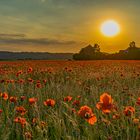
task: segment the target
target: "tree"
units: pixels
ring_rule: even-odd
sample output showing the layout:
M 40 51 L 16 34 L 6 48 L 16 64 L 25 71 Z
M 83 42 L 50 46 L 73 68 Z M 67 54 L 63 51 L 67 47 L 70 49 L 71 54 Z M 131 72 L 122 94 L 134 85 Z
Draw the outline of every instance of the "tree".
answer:
M 98 44 L 94 44 L 94 46 L 93 46 L 89 44 L 89 45 L 84 48 L 81 49 L 79 53 L 73 55 L 73 58 L 76 60 L 87 60 L 100 59 L 100 53 L 101 55 L 100 50 L 100 46 Z
M 130 47 L 131 48 L 137 47 L 136 46 L 136 44 L 133 40 L 132 43 L 131 41 L 129 45 Z
M 104 59 L 119 60 L 140 60 L 140 48 L 136 47 L 136 43 L 133 41 L 129 43 L 129 47 L 127 49 L 123 50 L 121 50 L 117 53 L 111 54 L 100 52 L 100 46 L 98 44 L 94 44 L 94 46 L 90 45 L 89 45 L 86 47 L 81 49 L 79 53 L 73 55 L 73 59 L 78 60 L 100 60 Z
M 100 46 L 98 44 L 94 44 L 95 53 L 96 52 L 100 52 Z

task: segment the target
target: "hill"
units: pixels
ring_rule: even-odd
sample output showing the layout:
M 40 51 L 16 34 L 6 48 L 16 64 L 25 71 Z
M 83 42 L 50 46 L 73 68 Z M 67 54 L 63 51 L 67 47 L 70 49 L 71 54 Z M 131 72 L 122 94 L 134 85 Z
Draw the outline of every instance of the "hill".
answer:
M 4 51 L 0 51 L 0 60 L 15 60 L 22 59 L 20 60 L 25 59 L 29 59 L 33 60 L 31 59 L 35 60 L 39 59 L 40 61 L 40 59 L 49 60 L 63 60 L 72 59 L 73 54 L 71 53 L 56 53 L 40 52 L 12 52 Z

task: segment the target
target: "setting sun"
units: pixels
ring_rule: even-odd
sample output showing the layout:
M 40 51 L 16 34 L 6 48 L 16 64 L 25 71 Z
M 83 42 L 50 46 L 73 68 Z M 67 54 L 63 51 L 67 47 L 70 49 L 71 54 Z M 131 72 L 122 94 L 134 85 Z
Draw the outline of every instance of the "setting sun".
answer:
M 108 37 L 112 37 L 117 35 L 120 31 L 120 27 L 118 23 L 116 21 L 112 20 L 108 20 L 104 22 L 103 22 L 101 26 L 101 31 L 103 34 L 104 35 Z

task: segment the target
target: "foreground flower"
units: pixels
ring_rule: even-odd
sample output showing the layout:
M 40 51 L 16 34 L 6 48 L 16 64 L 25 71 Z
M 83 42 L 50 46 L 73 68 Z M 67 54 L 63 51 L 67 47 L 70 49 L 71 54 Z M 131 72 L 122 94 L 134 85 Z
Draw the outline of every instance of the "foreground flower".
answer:
M 10 102 L 16 103 L 17 101 L 17 97 L 11 96 L 10 98 Z
M 20 123 L 23 128 L 26 124 L 26 119 L 21 117 L 16 117 L 14 120 L 15 123 Z
M 0 114 L 3 112 L 1 108 L 0 110 Z
M 26 98 L 26 96 L 21 96 L 20 99 L 22 101 L 24 101 Z
M 110 113 L 113 108 L 113 101 L 112 97 L 108 94 L 107 93 L 103 93 L 100 97 L 100 103 L 99 101 L 96 105 L 97 109 L 101 110 L 99 109 L 101 109 L 103 113 Z
M 37 118 L 33 118 L 32 120 L 32 124 L 36 124 L 38 120 Z
M 29 78 L 28 77 L 28 82 L 31 83 L 35 82 L 34 81 L 33 79 Z
M 133 121 L 134 124 L 139 124 L 140 120 L 138 118 L 134 118 Z
M 43 82 L 45 85 L 47 82 L 47 80 L 44 79 Z
M 140 105 L 140 97 L 138 98 L 136 103 L 139 105 Z
M 22 74 L 23 74 L 23 71 L 21 70 L 19 70 L 16 74 L 17 77 Z
M 131 106 L 127 106 L 124 110 L 125 117 L 126 116 L 132 116 L 135 112 L 135 108 L 134 108 Z
M 32 67 L 29 67 L 27 71 L 29 73 L 31 73 L 33 71 Z
M 52 108 L 55 104 L 55 100 L 51 99 L 46 99 L 48 100 L 44 101 L 44 105 L 47 106 L 52 106 Z
M 29 98 L 29 104 L 31 105 L 36 103 L 37 102 L 37 98 Z
M 3 93 L 1 93 L 1 97 L 5 100 L 9 99 L 8 98 L 8 94 L 5 92 Z
M 120 119 L 121 115 L 120 117 L 120 114 L 115 114 L 111 117 L 114 119 Z
M 20 79 L 18 81 L 19 84 L 23 84 L 25 81 L 26 80 Z
M 80 101 L 78 100 L 74 100 L 76 101 L 73 101 L 72 105 L 75 106 L 79 106 L 80 105 Z
M 96 117 L 93 113 L 91 108 L 87 106 L 82 106 L 78 112 L 78 115 L 84 119 L 90 124 L 93 125 L 96 121 L 97 123 L 97 118 Z
M 37 88 L 41 88 L 42 86 L 40 82 L 39 81 L 36 85 Z
M 65 103 L 66 101 L 69 102 L 73 99 L 72 98 L 71 96 L 68 96 L 64 98 Z
M 21 107 L 16 107 L 16 111 L 21 115 L 23 116 L 27 111 L 26 110 L 24 107 L 20 106 Z

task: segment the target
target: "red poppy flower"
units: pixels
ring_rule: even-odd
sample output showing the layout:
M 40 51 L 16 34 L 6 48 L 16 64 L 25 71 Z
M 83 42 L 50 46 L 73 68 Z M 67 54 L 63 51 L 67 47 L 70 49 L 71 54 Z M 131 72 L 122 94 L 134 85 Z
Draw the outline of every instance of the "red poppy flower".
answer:
M 29 101 L 30 105 L 35 104 L 37 102 L 37 98 L 29 98 Z
M 131 106 L 127 106 L 126 108 L 125 106 L 124 113 L 126 116 L 132 116 L 135 112 L 135 108 L 134 108 Z
M 52 108 L 55 104 L 55 100 L 51 99 L 46 99 L 48 100 L 44 101 L 44 105 L 47 106 L 52 106 Z
M 18 107 L 16 107 L 16 111 L 19 113 L 21 114 L 19 115 L 23 115 L 22 116 L 27 112 L 25 108 L 22 106 Z
M 31 73 L 33 71 L 32 67 L 29 67 L 27 71 L 29 73 Z
M 1 108 L 0 110 L 0 114 L 3 112 Z
M 138 98 L 136 103 L 139 105 L 140 105 L 140 97 Z
M 93 125 L 96 121 L 97 123 L 97 118 L 96 117 L 93 113 L 91 108 L 87 106 L 82 106 L 78 112 L 78 115 L 83 118 L 90 124 Z
M 20 99 L 22 101 L 24 101 L 26 98 L 26 96 L 21 96 Z
M 75 106 L 79 106 L 80 105 L 80 101 L 79 100 L 75 100 L 72 104 Z
M 37 88 L 41 88 L 42 87 L 41 83 L 38 82 L 36 85 Z
M 103 93 L 100 97 L 100 103 L 99 101 L 96 105 L 97 109 L 101 110 L 99 109 L 101 109 L 103 113 L 110 113 L 113 108 L 113 100 L 109 94 L 105 93 Z
M 8 94 L 5 92 L 3 93 L 1 93 L 1 97 L 5 100 L 9 99 L 8 98 Z
M 70 102 L 72 99 L 72 97 L 70 96 L 68 96 L 64 98 L 64 101 Z
M 21 117 L 16 117 L 14 120 L 15 123 L 20 123 L 23 128 L 26 124 L 26 119 Z
M 17 101 L 17 97 L 11 96 L 10 98 L 10 102 L 16 103 Z

